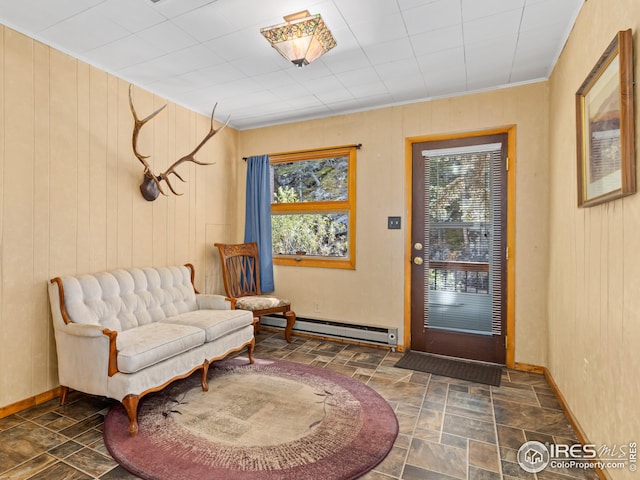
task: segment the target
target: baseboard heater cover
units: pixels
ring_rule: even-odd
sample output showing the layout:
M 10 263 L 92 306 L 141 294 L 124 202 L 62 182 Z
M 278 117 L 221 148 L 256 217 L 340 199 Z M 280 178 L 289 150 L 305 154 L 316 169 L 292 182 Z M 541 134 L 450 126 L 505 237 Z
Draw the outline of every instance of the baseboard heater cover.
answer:
M 332 321 L 298 317 L 292 331 L 308 334 L 375 344 L 389 346 L 395 348 L 397 345 L 397 328 L 392 328 L 370 325 L 351 324 Z M 261 325 L 280 329 L 284 329 L 286 322 L 285 317 L 278 315 L 268 315 L 261 318 Z

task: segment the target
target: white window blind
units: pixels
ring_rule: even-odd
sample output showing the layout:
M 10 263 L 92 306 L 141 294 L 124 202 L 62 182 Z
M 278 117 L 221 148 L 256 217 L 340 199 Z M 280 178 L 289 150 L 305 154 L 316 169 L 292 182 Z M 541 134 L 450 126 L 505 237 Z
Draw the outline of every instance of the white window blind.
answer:
M 425 164 L 425 213 L 424 250 L 425 274 L 424 322 L 427 327 L 490 335 L 500 335 L 502 328 L 502 296 L 504 256 L 502 233 L 504 226 L 502 193 L 504 189 L 504 167 L 501 142 L 488 144 L 421 151 Z

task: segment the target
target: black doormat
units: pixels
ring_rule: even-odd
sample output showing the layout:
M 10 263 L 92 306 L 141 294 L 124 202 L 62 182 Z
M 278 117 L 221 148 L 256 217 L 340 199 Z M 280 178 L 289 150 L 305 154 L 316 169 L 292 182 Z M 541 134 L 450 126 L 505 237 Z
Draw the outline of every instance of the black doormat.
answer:
M 395 367 L 408 369 L 480 383 L 495 386 L 500 386 L 502 371 L 501 367 L 449 359 L 417 352 L 409 351 L 395 364 Z

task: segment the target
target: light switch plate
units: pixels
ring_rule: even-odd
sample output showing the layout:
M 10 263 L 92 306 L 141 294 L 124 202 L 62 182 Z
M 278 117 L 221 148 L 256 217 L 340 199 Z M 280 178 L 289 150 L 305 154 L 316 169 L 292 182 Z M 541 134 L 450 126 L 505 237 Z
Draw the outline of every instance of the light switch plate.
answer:
M 388 217 L 388 229 L 401 229 L 401 217 L 397 216 L 392 216 Z

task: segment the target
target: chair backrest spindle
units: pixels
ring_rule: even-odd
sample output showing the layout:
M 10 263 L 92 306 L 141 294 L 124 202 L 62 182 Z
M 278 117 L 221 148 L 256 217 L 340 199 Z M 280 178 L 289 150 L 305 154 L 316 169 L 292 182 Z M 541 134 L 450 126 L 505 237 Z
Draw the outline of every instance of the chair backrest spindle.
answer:
M 225 288 L 227 296 L 234 298 L 250 295 L 261 295 L 260 285 L 258 253 L 257 244 L 254 242 L 249 243 L 232 245 L 220 244 L 214 244 L 219 250 L 222 262 L 223 278 Z

